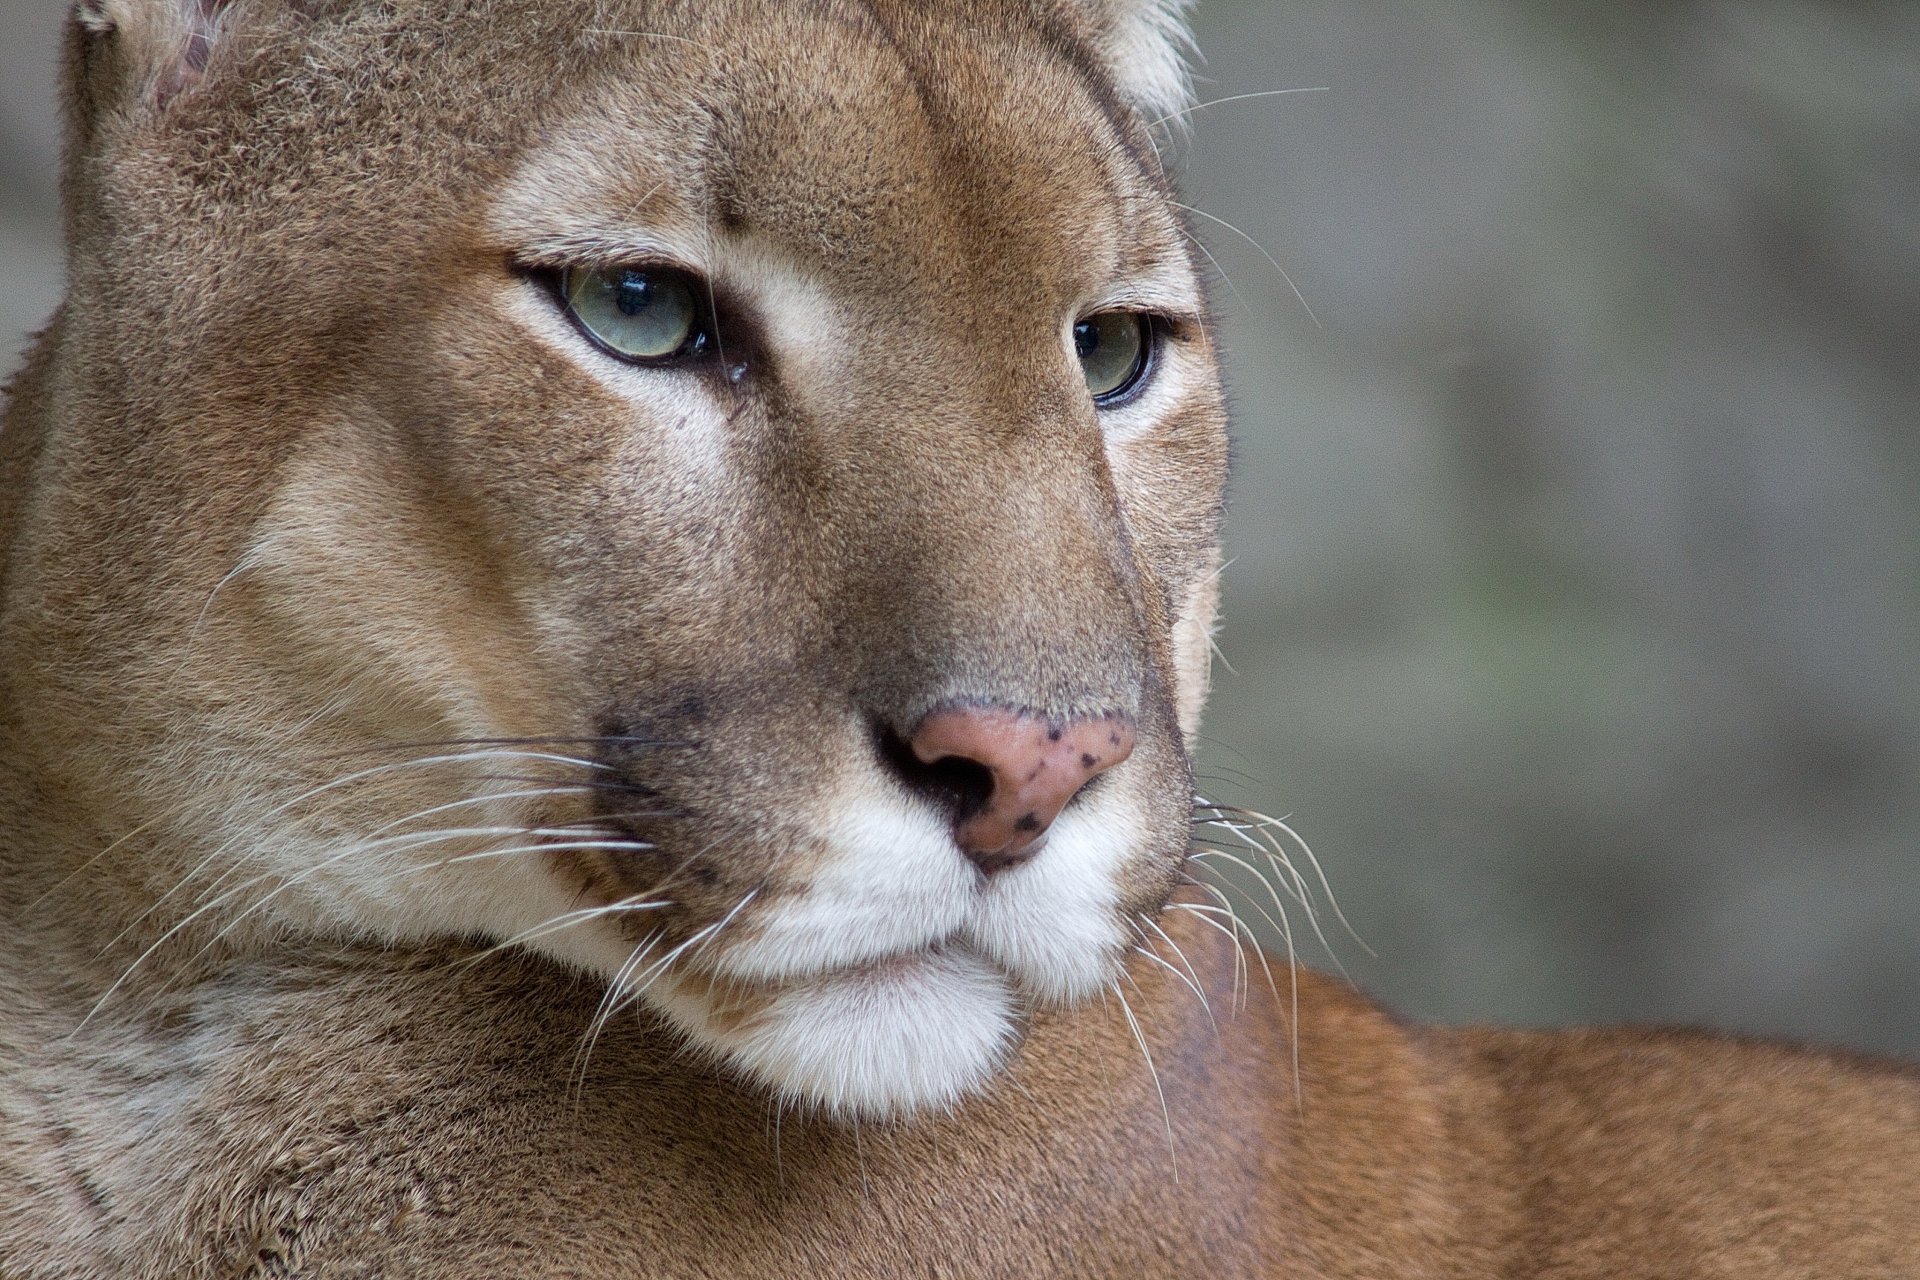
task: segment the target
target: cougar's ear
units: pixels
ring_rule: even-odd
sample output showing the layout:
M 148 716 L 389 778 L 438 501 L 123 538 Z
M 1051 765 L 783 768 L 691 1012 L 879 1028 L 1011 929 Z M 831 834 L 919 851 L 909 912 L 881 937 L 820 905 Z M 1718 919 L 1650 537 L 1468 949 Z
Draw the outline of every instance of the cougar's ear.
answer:
M 1090 22 L 1095 45 L 1124 97 L 1149 126 L 1177 119 L 1191 101 L 1191 78 L 1187 57 L 1194 51 L 1184 15 L 1194 0 L 1074 0 Z
M 232 0 L 76 0 L 68 40 L 68 89 L 77 124 L 84 135 L 101 111 L 161 108 L 200 81 L 228 23 Z

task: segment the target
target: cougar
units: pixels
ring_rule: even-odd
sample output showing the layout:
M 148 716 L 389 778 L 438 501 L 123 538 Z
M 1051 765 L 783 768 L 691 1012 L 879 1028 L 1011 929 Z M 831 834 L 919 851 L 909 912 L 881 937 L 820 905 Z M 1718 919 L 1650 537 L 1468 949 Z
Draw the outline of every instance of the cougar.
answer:
M 1180 0 L 80 0 L 65 43 L 67 297 L 13 386 L 0 452 L 0 1273 L 8 1277 L 1779 1277 L 1920 1275 L 1920 1077 L 1901 1065 L 1697 1033 L 1440 1031 L 1406 1027 L 1343 984 L 1257 954 L 1197 878 L 1190 750 L 1206 690 L 1227 448 L 1216 353 L 1196 256 L 1157 151 L 1189 102 Z

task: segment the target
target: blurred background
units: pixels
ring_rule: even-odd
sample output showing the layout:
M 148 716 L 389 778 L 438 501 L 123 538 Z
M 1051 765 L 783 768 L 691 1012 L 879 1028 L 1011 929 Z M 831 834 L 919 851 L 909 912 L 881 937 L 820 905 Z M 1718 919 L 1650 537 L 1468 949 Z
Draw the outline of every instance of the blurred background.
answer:
M 1207 796 L 1285 817 L 1311 843 L 1363 947 L 1327 919 L 1333 954 L 1302 945 L 1407 1015 L 1459 1022 L 1684 1021 L 1920 1054 L 1920 4 L 1898 0 L 1203 0 L 1196 16 L 1203 102 L 1177 161 L 1216 280 L 1238 432 L 1222 652 L 1200 763 Z M 12 353 L 59 293 L 52 80 L 59 0 L 0 1 L 0 345 Z

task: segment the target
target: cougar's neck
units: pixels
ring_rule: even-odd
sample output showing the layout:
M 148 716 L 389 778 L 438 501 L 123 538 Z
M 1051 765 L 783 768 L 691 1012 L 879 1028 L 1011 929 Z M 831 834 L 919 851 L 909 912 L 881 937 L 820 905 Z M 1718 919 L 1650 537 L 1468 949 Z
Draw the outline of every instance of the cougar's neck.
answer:
M 32 603 L 22 599 L 24 569 L 31 556 L 30 515 L 40 496 L 35 478 L 52 421 L 53 382 L 63 317 L 58 313 L 27 354 L 23 365 L 6 387 L 4 416 L 0 416 L 0 911 L 7 912 L 10 927 L 25 913 L 22 904 L 44 892 L 47 873 L 60 858 L 49 846 L 54 802 L 31 749 L 36 730 L 25 701 L 25 681 L 32 679 L 30 632 Z
M 6 388 L 4 417 L 0 417 L 0 607 L 8 597 L 9 569 L 15 558 L 22 511 L 30 499 L 32 474 L 47 430 L 50 374 L 63 320 L 58 312 L 25 356 L 25 362 Z M 5 691 L 8 668 L 0 668 L 0 693 Z
M 16 997 L 45 1006 L 57 1022 L 90 1002 L 153 940 L 154 922 L 143 922 L 144 889 L 129 872 L 141 855 L 126 831 L 114 831 L 61 760 L 61 745 L 90 735 L 109 748 L 118 729 L 110 713 L 91 713 L 82 698 L 46 696 L 59 667 L 79 668 L 85 655 L 49 636 L 42 581 L 47 574 L 47 511 L 58 432 L 72 375 L 63 338 L 69 326 L 64 308 L 41 333 L 6 391 L 5 415 L 0 420 L 0 945 L 17 951 L 23 962 L 10 971 L 33 976 Z

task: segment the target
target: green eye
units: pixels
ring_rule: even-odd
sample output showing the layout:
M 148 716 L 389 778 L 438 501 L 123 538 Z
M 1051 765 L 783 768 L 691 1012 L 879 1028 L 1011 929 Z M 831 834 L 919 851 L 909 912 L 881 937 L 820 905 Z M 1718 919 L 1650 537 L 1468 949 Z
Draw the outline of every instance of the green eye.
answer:
M 1135 312 L 1113 311 L 1093 315 L 1077 323 L 1073 329 L 1074 346 L 1089 389 L 1097 404 L 1104 406 L 1121 400 L 1138 385 L 1146 371 L 1151 349 L 1151 323 L 1147 317 Z
M 705 350 L 708 334 L 695 293 L 695 282 L 683 272 L 657 267 L 616 267 L 602 270 L 569 269 L 561 275 L 561 291 L 568 311 L 585 332 L 610 353 L 635 362 L 654 362 L 686 357 Z

